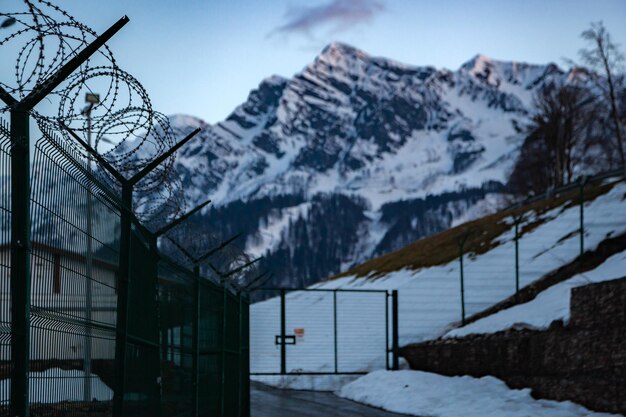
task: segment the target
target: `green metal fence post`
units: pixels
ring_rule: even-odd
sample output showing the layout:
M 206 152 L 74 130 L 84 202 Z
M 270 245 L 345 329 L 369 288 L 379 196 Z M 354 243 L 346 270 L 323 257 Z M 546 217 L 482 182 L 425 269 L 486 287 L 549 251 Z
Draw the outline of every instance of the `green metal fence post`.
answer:
M 220 392 L 221 390 L 220 400 L 220 417 L 231 417 L 225 415 L 225 398 L 226 368 L 225 364 L 226 360 L 226 340 L 227 318 L 227 290 L 225 282 L 222 282 L 223 299 L 222 320 L 222 336 L 221 359 L 221 384 Z
M 11 112 L 11 207 L 12 211 L 11 222 L 11 267 L 10 278 L 11 300 L 11 384 L 10 388 L 12 416 L 25 417 L 29 416 L 29 384 L 28 380 L 30 353 L 30 317 L 31 251 L 30 192 L 30 159 L 29 116 L 28 111 L 13 108 Z
M 280 338 L 281 354 L 281 374 L 286 374 L 286 346 L 285 342 L 286 332 L 286 291 L 283 287 L 280 291 L 281 303 L 281 334 Z
M 158 237 L 153 235 L 148 237 L 149 239 L 151 258 L 151 262 L 153 262 L 154 268 L 153 270 L 154 274 L 152 277 L 154 285 L 154 292 L 156 312 L 156 318 L 157 324 L 155 328 L 156 333 L 154 334 L 155 340 L 158 344 L 157 348 L 157 373 L 156 371 L 157 379 L 155 382 L 157 386 L 158 413 L 155 417 L 160 417 L 162 414 L 161 404 L 162 400 L 162 381 L 163 377 L 160 364 L 164 357 L 161 356 L 161 351 L 162 347 L 161 343 L 162 325 L 162 314 L 159 303 L 159 267 L 160 257 L 158 249 Z
M 398 290 L 393 290 L 392 293 L 392 370 L 399 370 L 399 321 L 398 312 L 399 308 L 398 303 Z
M 240 369 L 242 377 L 241 388 L 242 398 L 240 399 L 241 417 L 250 417 L 251 412 L 250 405 L 250 395 L 249 352 L 249 297 L 248 293 L 245 293 L 245 297 L 240 298 L 240 304 L 241 308 L 240 312 L 241 322 L 241 344 L 242 348 L 241 357 L 241 364 L 242 368 Z
M 338 374 L 338 351 L 337 328 L 337 291 L 336 288 L 333 292 L 333 307 L 334 339 L 334 372 Z
M 239 328 L 238 336 L 239 342 L 238 359 L 239 363 L 238 368 L 238 417 L 246 417 L 247 413 L 245 407 L 248 401 L 246 401 L 244 389 L 247 384 L 245 380 L 248 376 L 246 371 L 244 342 L 245 338 L 244 319 L 244 296 L 242 292 L 238 292 Z
M 199 322 L 200 300 L 200 267 L 196 264 L 193 269 L 194 275 L 194 284 L 193 289 L 194 293 L 193 306 L 193 315 L 192 332 L 193 336 L 192 345 L 193 356 L 192 360 L 193 376 L 193 400 L 192 408 L 193 406 L 192 415 L 195 417 L 199 416 Z
M 119 278 L 117 288 L 117 307 L 116 330 L 115 361 L 115 377 L 113 403 L 113 416 L 118 417 L 123 417 L 126 364 L 126 356 L 128 337 L 128 312 L 129 290 L 131 246 L 131 235 L 133 200 L 133 189 L 132 185 L 122 184 L 122 200 L 123 206 L 121 212 L 121 219 L 119 271 Z
M 243 344 L 244 337 L 243 332 L 243 297 L 242 293 L 237 293 L 237 299 L 239 306 L 239 354 L 237 358 L 239 363 L 237 367 L 238 373 L 237 396 L 237 409 L 239 417 L 244 417 L 244 376 L 243 357 L 244 353 Z

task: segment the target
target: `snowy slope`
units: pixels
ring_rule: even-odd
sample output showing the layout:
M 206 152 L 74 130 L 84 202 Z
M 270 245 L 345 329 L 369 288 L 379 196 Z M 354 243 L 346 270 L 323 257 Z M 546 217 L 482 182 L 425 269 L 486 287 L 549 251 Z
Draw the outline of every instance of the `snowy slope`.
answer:
M 399 336 L 401 345 L 437 338 L 445 334 L 461 320 L 459 263 L 457 259 L 441 265 L 435 265 L 415 270 L 405 269 L 384 273 L 381 277 L 374 274 L 364 277 L 350 275 L 311 286 L 320 289 L 354 289 L 399 290 Z M 520 248 L 520 286 L 528 285 L 553 270 L 574 260 L 579 255 L 579 206 L 566 202 L 545 212 L 528 211 L 521 227 Z M 513 221 L 512 217 L 503 217 L 502 222 L 509 226 L 494 241 L 490 250 L 480 254 L 468 253 L 465 258 L 465 281 L 466 317 L 476 313 L 512 295 L 515 291 Z M 307 344 L 315 346 L 328 346 L 309 355 L 303 350 L 287 350 L 298 359 L 288 363 L 288 371 L 299 370 L 315 371 L 332 369 L 334 359 L 330 334 L 333 324 L 331 311 L 323 305 L 329 301 L 318 293 L 294 292 L 288 295 L 289 330 L 315 319 L 319 327 L 329 329 L 327 333 L 307 335 Z M 606 192 L 585 203 L 585 248 L 590 251 L 606 238 L 626 232 L 626 183 L 622 181 L 613 184 Z M 274 298 L 251 306 L 251 372 L 279 369 L 280 351 L 274 344 L 274 335 L 279 334 L 279 300 Z M 569 301 L 569 287 L 589 281 L 614 278 L 623 262 L 624 253 L 609 259 L 596 270 L 574 278 L 548 290 L 543 298 L 537 297 L 535 303 L 558 298 L 558 304 L 543 308 L 547 315 L 534 322 L 531 316 L 527 321 L 540 327 L 548 324 L 551 318 L 565 318 L 563 309 Z M 383 369 L 385 361 L 384 349 L 363 349 L 351 350 L 349 371 Z M 346 328 L 343 340 L 368 340 L 376 347 L 379 336 L 385 338 L 379 326 L 364 333 L 363 326 Z M 361 317 L 362 323 L 374 323 L 381 318 L 361 314 L 361 310 L 354 309 L 354 316 Z M 371 300 L 361 300 L 375 314 L 383 314 Z M 518 320 L 504 313 L 503 325 Z M 522 310 L 540 312 L 534 304 Z M 521 314 L 518 321 L 526 320 Z
M 622 252 L 611 257 L 596 268 L 557 284 L 544 291 L 531 301 L 503 310 L 462 327 L 452 330 L 444 335 L 445 338 L 454 337 L 462 337 L 470 334 L 493 333 L 511 328 L 542 329 L 547 329 L 554 320 L 561 320 L 567 324 L 570 314 L 570 293 L 572 288 L 623 277 L 626 275 L 624 268 L 626 264 L 626 252 Z
M 497 192 L 508 179 L 524 137 L 522 130 L 530 112 L 533 93 L 547 85 L 585 81 L 584 74 L 563 71 L 553 64 L 543 65 L 498 61 L 479 54 L 454 71 L 426 66 L 412 66 L 373 56 L 346 44 L 334 43 L 327 46 L 315 60 L 292 78 L 273 76 L 264 80 L 226 120 L 212 125 L 190 116 L 172 116 L 171 123 L 183 135 L 200 126 L 204 131 L 180 151 L 176 164 L 192 206 L 210 197 L 216 209 L 207 214 L 207 223 L 224 236 L 244 232 L 246 250 L 265 255 L 264 265 L 276 273 L 274 285 L 305 286 L 341 271 L 366 259 L 395 250 L 419 238 L 445 229 L 479 202 Z M 294 200 L 287 205 L 273 201 L 286 195 Z M 307 211 L 299 208 L 304 202 L 313 202 Z M 239 208 L 246 213 L 246 222 L 242 225 Z

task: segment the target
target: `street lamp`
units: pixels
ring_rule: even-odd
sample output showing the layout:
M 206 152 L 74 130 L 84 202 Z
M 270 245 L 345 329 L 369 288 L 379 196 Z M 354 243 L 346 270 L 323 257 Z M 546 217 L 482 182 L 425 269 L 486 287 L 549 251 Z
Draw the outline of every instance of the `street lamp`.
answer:
M 92 366 L 91 360 L 92 348 L 91 332 L 92 308 L 92 288 L 93 270 L 92 266 L 93 262 L 92 235 L 92 202 L 91 191 L 92 187 L 88 187 L 86 191 L 87 193 L 87 228 L 86 232 L 87 236 L 87 244 L 85 292 L 85 320 L 86 324 L 85 335 L 84 362 L 83 367 L 85 375 L 84 380 L 84 393 L 83 400 L 88 403 L 92 398 L 91 392 Z M 85 100 L 88 104 L 81 113 L 87 117 L 87 141 L 90 148 L 92 146 L 91 123 L 91 114 L 93 107 L 100 102 L 98 94 L 86 93 Z M 90 184 L 92 171 L 91 166 L 91 161 L 88 157 L 87 164 L 88 177 L 87 180 Z

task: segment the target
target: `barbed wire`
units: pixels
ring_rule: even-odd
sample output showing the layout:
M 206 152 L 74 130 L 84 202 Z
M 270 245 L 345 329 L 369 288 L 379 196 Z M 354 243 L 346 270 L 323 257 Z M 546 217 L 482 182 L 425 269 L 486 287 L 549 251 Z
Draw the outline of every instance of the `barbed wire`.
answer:
M 55 130 L 85 158 L 91 159 L 90 155 L 71 138 L 67 131 L 59 128 L 61 124 L 84 136 L 91 135 L 93 147 L 115 168 L 128 177 L 139 171 L 150 161 L 174 145 L 177 139 L 167 117 L 153 109 L 148 93 L 137 79 L 119 67 L 111 49 L 106 44 L 74 73 L 63 82 L 47 97 L 42 110 L 30 112 L 42 131 Z M 0 79 L 0 86 L 18 100 L 25 98 L 98 36 L 94 30 L 77 20 L 66 11 L 46 0 L 14 0 L 16 12 L 0 12 L 0 45 L 5 66 L 15 65 L 0 69 L 0 74 L 13 73 L 12 80 Z M 170 157 L 135 187 L 138 202 L 137 213 L 141 220 L 154 220 L 155 216 L 166 218 L 180 214 L 186 207 L 180 181 L 174 174 L 174 157 Z M 99 99 L 88 108 L 84 100 L 87 94 L 98 95 Z M 7 59 L 10 53 L 14 53 L 15 61 Z M 10 110 L 6 107 L 0 107 L 0 113 Z

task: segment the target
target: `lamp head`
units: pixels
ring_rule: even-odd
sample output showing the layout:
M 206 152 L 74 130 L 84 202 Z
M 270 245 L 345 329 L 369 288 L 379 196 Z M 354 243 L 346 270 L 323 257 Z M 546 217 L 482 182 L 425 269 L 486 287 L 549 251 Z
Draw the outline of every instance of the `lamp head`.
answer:
M 86 102 L 91 104 L 94 105 L 99 103 L 100 101 L 99 95 L 97 94 L 90 93 L 86 93 L 85 100 Z

